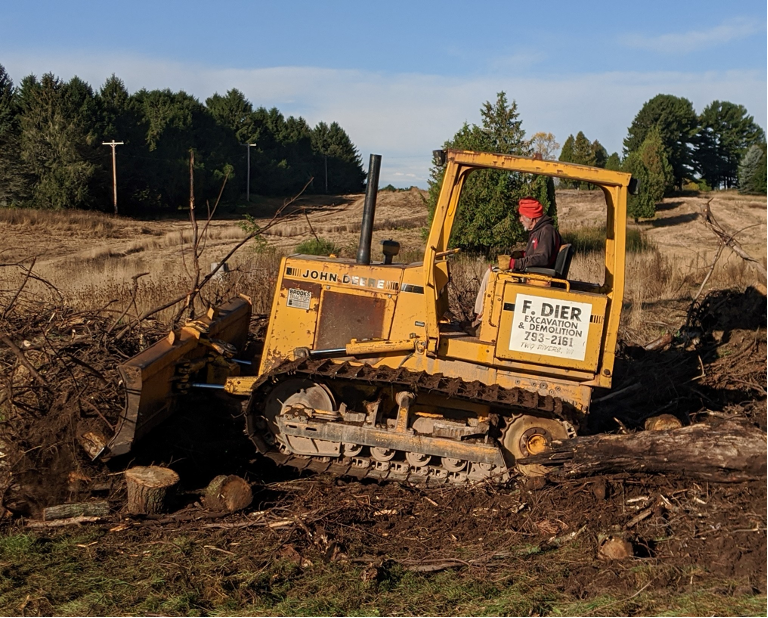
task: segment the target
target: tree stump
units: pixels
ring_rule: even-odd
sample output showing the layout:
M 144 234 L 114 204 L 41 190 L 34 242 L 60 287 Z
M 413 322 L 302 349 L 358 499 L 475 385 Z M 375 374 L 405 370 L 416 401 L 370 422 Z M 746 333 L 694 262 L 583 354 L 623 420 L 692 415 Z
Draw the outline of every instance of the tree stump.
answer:
M 240 477 L 233 475 L 226 476 L 221 475 L 214 478 L 206 489 L 204 499 L 206 507 L 215 511 L 223 511 L 234 512 L 245 508 L 251 504 L 253 497 L 250 485 Z
M 165 511 L 168 499 L 172 493 L 173 488 L 180 481 L 177 473 L 167 468 L 155 466 L 140 466 L 129 469 L 125 473 L 128 494 L 127 509 L 130 514 L 156 514 Z

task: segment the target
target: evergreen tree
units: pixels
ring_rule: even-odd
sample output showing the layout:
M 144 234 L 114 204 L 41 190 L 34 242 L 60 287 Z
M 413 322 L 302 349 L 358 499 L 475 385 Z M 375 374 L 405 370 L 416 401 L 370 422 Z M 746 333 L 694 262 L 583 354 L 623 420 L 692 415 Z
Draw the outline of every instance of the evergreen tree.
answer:
M 563 145 L 559 158 L 560 161 L 567 162 L 573 162 L 574 141 L 575 141 L 574 137 L 571 133 L 568 137 Z
M 759 145 L 752 145 L 743 157 L 738 168 L 738 180 L 739 192 L 743 194 L 766 194 L 766 142 Z
M 760 162 L 757 167 L 757 172 L 755 172 L 754 180 L 752 185 L 757 193 L 764 196 L 768 190 L 768 164 L 768 155 L 766 155 L 766 147 L 764 141 L 760 146 L 760 150 L 763 150 L 763 155 L 760 159 Z
M 347 134 L 339 124 L 334 121 L 330 126 L 321 121 L 312 131 L 312 149 L 318 155 L 319 171 L 316 175 L 317 180 L 316 186 L 321 186 L 325 192 L 340 193 L 360 192 L 364 187 L 365 175 L 359 153 Z
M 765 141 L 765 134 L 748 113 L 745 107 L 728 102 L 713 101 L 699 116 L 700 129 L 696 141 L 696 168 L 711 187 L 715 188 L 722 186 L 729 188 L 737 185 L 738 167 L 740 162 L 750 146 Z
M 592 154 L 591 158 L 595 167 L 605 168 L 607 163 L 608 155 L 607 151 L 598 140 L 594 140 L 591 145 Z
M 90 207 L 93 200 L 89 187 L 97 167 L 94 162 L 98 157 L 94 149 L 96 136 L 91 130 L 96 115 L 93 93 L 89 86 L 76 77 L 66 84 L 51 74 L 45 74 L 39 82 L 33 75 L 23 79 L 21 91 L 21 129 L 20 158 L 34 179 L 29 203 L 35 207 L 57 209 Z
M 681 187 L 685 178 L 690 178 L 693 171 L 692 146 L 698 127 L 698 119 L 690 101 L 684 98 L 660 94 L 645 103 L 636 116 L 628 130 L 628 135 L 624 141 L 624 151 L 626 155 L 639 151 L 650 131 L 657 127 L 667 155 L 668 162 L 672 165 L 674 180 L 670 187 Z
M 593 166 L 595 162 L 594 157 L 594 152 L 592 145 L 586 137 L 584 133 L 580 131 L 577 135 L 573 147 L 572 163 L 578 163 L 576 164 Z
M 574 154 L 575 138 L 571 133 L 568 137 L 563 145 L 559 158 L 560 161 L 567 162 L 573 162 Z M 558 187 L 565 189 L 574 188 L 578 187 L 579 183 L 564 179 L 558 179 Z
M 205 101 L 206 106 L 218 124 L 231 130 L 240 144 L 255 143 L 258 139 L 258 133 L 253 115 L 253 106 L 238 89 L 231 89 L 223 97 L 216 93 Z
M 608 157 L 607 151 L 597 140 L 590 142 L 584 133 L 580 131 L 575 138 L 571 134 L 564 145 L 559 160 L 561 161 L 604 168 Z M 560 185 L 564 188 L 594 189 L 593 185 L 576 181 L 560 180 Z
M 615 171 L 620 171 L 622 168 L 622 163 L 618 153 L 614 152 L 607 159 L 604 167 L 608 170 Z
M 30 180 L 25 168 L 22 164 L 20 156 L 20 146 L 21 131 L 19 117 L 18 97 L 12 81 L 1 64 L 0 66 L 0 207 L 7 207 L 21 203 L 28 198 L 31 189 Z
M 543 204 L 546 213 L 556 219 L 556 207 L 552 179 L 547 177 L 532 177 L 495 170 L 476 170 L 468 177 L 464 185 L 452 233 L 451 244 L 466 250 L 488 253 L 501 249 L 508 249 L 525 237 L 516 210 L 517 200 L 527 195 L 533 196 Z M 527 156 L 531 154 L 529 142 L 525 140 L 525 135 L 515 102 L 508 103 L 505 92 L 499 92 L 495 103 L 486 102 L 481 109 L 482 125 L 465 124 L 452 139 L 443 144 L 445 149 L 461 149 Z M 431 217 L 434 213 L 444 173 L 442 168 L 432 167 L 429 184 L 429 209 Z
M 640 183 L 640 191 L 638 195 L 630 195 L 628 203 L 628 214 L 633 217 L 636 221 L 641 218 L 651 218 L 655 216 L 656 203 L 662 200 L 668 187 L 673 181 L 673 172 L 672 167 L 667 158 L 659 127 L 653 127 L 647 134 L 645 140 L 639 149 L 629 154 L 624 164 L 624 170 L 632 174 Z

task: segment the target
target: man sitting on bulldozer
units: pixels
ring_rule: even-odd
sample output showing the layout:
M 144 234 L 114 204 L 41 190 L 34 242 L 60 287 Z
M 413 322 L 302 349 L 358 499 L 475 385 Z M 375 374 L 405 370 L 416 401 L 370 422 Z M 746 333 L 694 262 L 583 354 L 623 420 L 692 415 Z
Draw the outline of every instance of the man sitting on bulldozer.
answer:
M 528 244 L 525 251 L 514 252 L 510 255 L 500 255 L 498 259 L 498 267 L 503 270 L 524 273 L 528 267 L 536 267 L 553 268 L 562 243 L 562 238 L 555 228 L 553 219 L 544 213 L 543 205 L 537 200 L 531 197 L 524 197 L 519 200 L 518 205 L 519 218 L 524 230 L 529 232 Z M 476 316 L 475 325 L 482 319 L 483 301 L 487 286 L 491 267 L 485 273 L 476 300 L 474 310 Z

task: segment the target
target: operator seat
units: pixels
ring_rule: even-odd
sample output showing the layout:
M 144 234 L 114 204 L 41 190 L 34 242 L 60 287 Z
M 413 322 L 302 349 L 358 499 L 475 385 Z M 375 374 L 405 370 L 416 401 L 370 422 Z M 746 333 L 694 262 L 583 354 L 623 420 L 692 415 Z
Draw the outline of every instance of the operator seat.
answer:
M 539 274 L 561 279 L 567 279 L 568 273 L 573 255 L 575 251 L 571 244 L 563 244 L 560 248 L 553 268 L 530 267 L 525 270 L 526 273 Z

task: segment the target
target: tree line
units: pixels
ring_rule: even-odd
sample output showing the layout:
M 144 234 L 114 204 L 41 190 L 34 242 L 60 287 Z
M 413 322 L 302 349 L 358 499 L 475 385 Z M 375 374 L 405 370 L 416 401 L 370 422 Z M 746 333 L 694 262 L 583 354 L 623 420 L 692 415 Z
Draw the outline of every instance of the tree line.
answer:
M 741 193 L 766 193 L 766 135 L 743 106 L 714 100 L 699 116 L 688 99 L 660 94 L 645 103 L 629 127 L 622 155 L 615 152 L 610 155 L 598 140 L 590 141 L 583 132 L 568 136 L 561 149 L 552 133 L 540 132 L 526 139 L 515 101 L 509 102 L 505 92 L 499 92 L 495 102 L 485 102 L 481 108 L 481 125 L 465 123 L 455 135 L 444 143 L 443 148 L 475 150 L 522 156 L 540 155 L 545 159 L 554 159 L 560 149 L 559 160 L 631 173 L 640 183 L 640 193 L 629 197 L 628 214 L 635 219 L 654 217 L 656 203 L 675 190 L 686 189 L 738 188 Z M 452 246 L 492 255 L 494 251 L 507 249 L 526 238 L 514 207 L 521 196 L 533 196 L 541 202 L 546 214 L 558 220 L 553 179 L 541 176 L 527 176 L 491 170 L 479 170 L 467 178 L 461 197 L 451 239 Z M 443 178 L 444 168 L 436 166 L 430 170 L 428 207 L 431 220 L 435 209 Z M 588 184 L 559 179 L 560 188 L 592 189 Z
M 640 182 L 640 195 L 630 197 L 629 214 L 635 218 L 652 218 L 655 213 L 655 204 L 674 191 L 686 188 L 701 190 L 738 188 L 743 193 L 765 193 L 766 139 L 763 129 L 757 125 L 744 106 L 725 101 L 713 101 L 698 115 L 688 99 L 660 93 L 645 103 L 632 122 L 623 143 L 623 158 L 617 152 L 608 156 L 605 150 L 595 139 L 591 144 L 581 131 L 575 139 L 570 135 L 560 154 L 560 160 L 631 172 Z
M 241 92 L 233 88 L 224 95 L 215 94 L 202 103 L 184 91 L 142 89 L 130 95 L 121 80 L 113 74 L 97 92 L 77 76 L 66 82 L 49 73 L 39 78 L 29 75 L 16 86 L 0 64 L 0 207 L 71 208 L 112 210 L 112 151 L 102 142 L 124 142 L 117 147 L 119 204 L 121 214 L 146 214 L 173 210 L 189 202 L 189 150 L 195 153 L 194 184 L 197 197 L 217 196 L 226 178 L 223 200 L 240 201 L 246 192 L 247 143 L 250 147 L 250 192 L 265 195 L 287 195 L 295 193 L 311 180 L 312 192 L 345 193 L 362 191 L 366 177 L 359 152 L 340 124 L 320 122 L 313 128 L 301 117 L 285 117 L 278 109 L 254 108 Z

